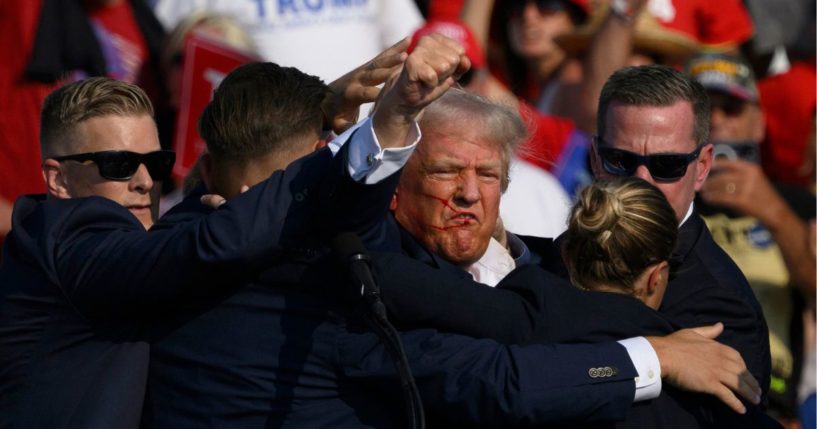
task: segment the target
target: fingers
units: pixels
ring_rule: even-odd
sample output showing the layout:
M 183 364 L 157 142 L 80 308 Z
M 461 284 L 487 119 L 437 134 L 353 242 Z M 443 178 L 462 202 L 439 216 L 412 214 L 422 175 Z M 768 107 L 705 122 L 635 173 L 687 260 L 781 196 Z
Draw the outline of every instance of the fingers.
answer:
M 722 367 L 719 373 L 721 383 L 730 390 L 738 395 L 755 404 L 759 403 L 762 391 L 758 382 L 748 371 L 743 360 L 738 352 L 733 349 L 727 347 L 727 351 L 722 361 Z
M 417 46 L 406 60 L 399 76 L 390 87 L 391 81 L 387 83 L 373 115 L 373 127 L 382 147 L 401 146 L 407 144 L 405 140 L 412 123 L 423 108 L 443 94 L 454 82 L 453 75 L 460 69 L 469 65 L 464 48 L 458 43 L 439 34 L 433 34 L 421 38 Z
M 205 194 L 200 198 L 200 202 L 205 205 L 211 207 L 209 208 L 218 209 L 222 205 L 226 203 L 226 199 L 219 195 L 215 194 Z
M 743 371 L 739 376 L 739 384 L 736 390 L 741 396 L 755 404 L 759 404 L 762 393 L 762 390 L 758 382 L 748 371 Z
M 367 70 L 361 78 L 359 82 L 363 85 L 374 86 L 384 83 L 394 72 L 396 70 L 400 68 L 405 60 L 405 56 L 394 62 L 389 62 L 389 66 L 378 67 L 370 70 Z
M 715 388 L 712 394 L 719 398 L 723 402 L 737 413 L 742 414 L 746 413 L 746 408 L 737 396 L 739 396 L 756 405 L 760 403 L 761 395 L 762 391 L 754 377 L 745 369 L 736 375 L 729 374 L 721 379 L 721 384 Z
M 438 34 L 431 34 L 422 38 L 414 51 L 407 60 L 407 67 L 410 71 L 409 80 L 422 82 L 428 87 L 435 87 L 439 85 L 444 85 L 448 78 L 456 73 L 464 73 L 471 64 L 465 55 L 465 50 L 459 43 Z
M 722 401 L 726 405 L 739 414 L 746 414 L 746 409 L 742 402 L 735 395 L 731 390 L 725 387 L 721 386 L 715 390 L 712 394 Z
M 406 59 L 408 55 L 406 51 L 409 45 L 410 38 L 406 37 L 382 52 L 370 61 L 357 69 L 363 71 L 359 78 L 360 84 L 374 86 L 383 83 L 392 75 L 396 68 L 400 67 Z
M 456 71 L 455 70 L 454 76 L 455 80 L 459 81 L 463 74 L 465 74 L 471 67 L 471 63 L 470 59 L 467 55 L 463 55 L 459 64 Z
M 718 337 L 723 331 L 724 327 L 722 323 L 719 322 L 712 325 L 693 328 L 689 328 L 689 330 L 709 339 L 714 339 Z
M 412 38 L 407 36 L 382 52 L 374 59 L 377 60 L 382 57 L 386 57 L 400 54 L 405 53 L 409 46 Z
M 385 56 L 379 56 L 368 63 L 365 67 L 366 70 L 360 78 L 360 83 L 366 85 L 378 85 L 384 82 L 398 69 L 402 66 L 408 55 L 404 52 Z
M 737 351 L 727 346 L 719 345 L 721 347 L 720 356 L 720 367 L 715 370 L 714 376 L 721 384 L 714 389 L 713 394 L 735 411 L 742 414 L 746 411 L 744 406 L 736 396 L 740 396 L 757 405 L 760 401 L 762 391 L 758 382 L 749 372 L 743 359 Z

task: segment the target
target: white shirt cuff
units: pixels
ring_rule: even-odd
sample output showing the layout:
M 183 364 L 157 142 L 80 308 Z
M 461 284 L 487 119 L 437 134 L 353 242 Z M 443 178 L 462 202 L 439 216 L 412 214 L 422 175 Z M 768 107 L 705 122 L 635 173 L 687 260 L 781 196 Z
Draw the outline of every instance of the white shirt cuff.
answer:
M 366 118 L 331 141 L 329 145 L 334 156 L 344 144 L 349 141 L 348 171 L 353 180 L 367 184 L 375 184 L 393 174 L 403 167 L 413 152 L 421 137 L 419 126 L 415 122 L 409 132 L 407 139 L 411 144 L 404 147 L 382 149 L 378 141 L 374 131 L 371 118 Z M 363 128 L 357 133 L 353 132 L 359 128 Z
M 639 375 L 635 379 L 636 386 L 634 402 L 652 399 L 658 397 L 661 391 L 662 386 L 660 364 L 656 353 L 648 341 L 643 337 L 636 337 L 618 341 L 621 345 L 625 347 L 632 362 Z

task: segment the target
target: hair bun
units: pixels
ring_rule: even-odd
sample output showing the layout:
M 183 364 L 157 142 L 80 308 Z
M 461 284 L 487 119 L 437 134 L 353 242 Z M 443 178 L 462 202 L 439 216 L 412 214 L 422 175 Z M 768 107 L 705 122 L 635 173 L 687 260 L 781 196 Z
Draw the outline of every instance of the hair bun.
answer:
M 600 242 L 606 241 L 612 233 L 610 231 L 616 224 L 624 213 L 622 202 L 618 195 L 611 192 L 606 188 L 594 186 L 589 186 L 582 191 L 574 211 L 574 220 L 581 229 L 591 232 L 599 234 Z
M 677 235 L 677 220 L 673 210 L 659 189 L 639 178 L 619 178 L 611 180 L 600 180 L 583 189 L 572 209 L 563 251 L 568 263 L 571 279 L 575 283 L 589 288 L 594 284 L 615 284 L 625 287 L 630 287 L 635 278 L 648 266 L 657 261 L 666 260 L 670 257 Z

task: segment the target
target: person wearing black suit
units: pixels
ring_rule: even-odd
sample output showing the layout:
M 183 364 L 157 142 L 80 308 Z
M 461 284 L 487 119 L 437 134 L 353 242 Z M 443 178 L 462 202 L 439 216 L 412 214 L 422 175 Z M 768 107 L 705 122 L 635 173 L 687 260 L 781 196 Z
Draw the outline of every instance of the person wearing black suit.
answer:
M 218 296 L 182 307 L 177 317 L 158 325 L 152 351 L 149 391 L 145 412 L 146 427 L 198 427 L 204 424 L 238 427 L 326 425 L 392 426 L 402 419 L 390 397 L 397 396 L 396 372 L 373 335 L 361 331 L 358 317 L 345 304 L 335 269 L 320 264 L 323 257 L 320 240 L 306 233 L 299 248 L 289 249 L 283 260 L 234 293 Z M 402 338 L 425 403 L 432 410 L 445 410 L 451 418 L 491 425 L 557 420 L 618 419 L 629 407 L 634 395 L 634 368 L 624 348 L 613 342 L 591 345 L 549 345 L 524 348 L 503 346 L 494 342 L 443 334 L 428 330 L 404 331 Z M 194 207 L 181 206 L 162 220 L 161 228 L 198 216 Z M 227 77 L 212 103 L 216 106 L 239 84 Z M 217 189 L 225 183 L 208 176 L 209 167 L 202 170 L 208 188 Z M 410 59 L 401 79 L 411 78 L 418 63 Z M 420 43 L 422 56 L 426 43 L 444 43 L 436 37 Z M 211 151 L 210 166 L 220 163 Z M 272 151 L 285 164 L 287 155 Z M 261 165 L 246 165 L 243 170 L 250 171 Z M 391 193 L 380 196 L 387 205 Z M 237 184 L 232 190 L 218 189 L 237 194 Z M 239 168 L 230 177 L 242 174 Z M 395 389 L 389 396 L 381 392 Z M 377 112 L 373 121 L 377 128 Z
M 522 286 L 516 294 L 507 292 L 508 283 L 500 283 L 503 287 L 498 289 L 468 288 L 465 270 L 473 274 L 482 266 L 497 266 L 501 264 L 482 264 L 496 221 L 496 200 L 505 177 L 497 163 L 509 149 L 498 144 L 492 155 L 490 136 L 497 142 L 513 142 L 513 138 L 491 129 L 492 118 L 480 117 L 473 111 L 465 114 L 456 110 L 466 102 L 450 103 L 426 112 L 424 128 L 425 135 L 447 140 L 463 141 L 464 150 L 455 154 L 450 148 L 435 151 L 426 144 L 425 151 L 417 152 L 407 165 L 392 206 L 402 234 L 403 252 L 443 271 L 458 272 L 461 281 L 451 280 L 434 282 L 433 276 L 414 285 L 399 275 L 380 275 L 386 301 L 392 315 L 409 326 L 439 326 L 465 333 L 515 341 L 530 341 L 529 335 L 551 324 L 547 314 L 538 313 L 559 305 L 541 301 L 543 294 L 532 285 Z M 452 117 L 478 117 L 479 125 L 451 127 Z M 560 266 L 561 257 L 551 249 L 543 265 Z M 394 288 L 400 296 L 389 304 L 389 282 L 400 284 Z M 521 270 L 522 258 L 504 266 Z M 612 317 L 601 322 L 603 331 L 604 323 L 615 325 L 616 318 Z M 762 368 L 753 368 L 753 373 L 763 376 Z M 433 285 L 444 283 L 443 289 L 436 291 Z M 390 261 L 385 266 L 387 270 L 395 264 Z M 576 310 L 576 314 L 597 315 Z M 414 272 L 418 268 L 412 267 L 404 270 Z M 489 136 L 486 143 L 480 136 Z M 686 185 L 688 180 L 675 185 Z M 503 131 L 514 128 L 508 125 Z
M 365 202 L 367 186 L 342 182 L 344 171 L 352 168 L 345 153 L 361 144 L 356 136 L 344 147 L 326 148 L 292 163 L 288 169 L 259 178 L 260 183 L 215 212 L 169 228 L 148 231 L 158 214 L 158 181 L 169 178 L 174 154 L 160 150 L 150 102 L 139 87 L 103 78 L 93 78 L 59 88 L 46 99 L 42 117 L 43 171 L 49 195 L 22 196 L 15 205 L 12 231 L 5 244 L 0 277 L 0 427 L 51 428 L 135 428 L 139 426 L 146 387 L 149 355 L 148 330 L 151 320 L 173 310 L 187 299 L 218 293 L 256 275 L 302 237 L 304 228 L 315 229 L 315 213 L 330 213 L 342 220 L 352 216 L 345 208 L 360 212 L 364 205 L 351 206 L 356 190 Z
M 680 224 L 678 246 L 671 261 L 674 265 L 669 285 L 659 312 L 684 328 L 722 321 L 725 329 L 719 340 L 738 350 L 766 393 L 769 387 L 770 365 L 768 330 L 761 308 L 746 279 L 731 259 L 713 240 L 703 221 L 693 208 L 694 195 L 703 185 L 713 163 L 713 147 L 708 142 L 710 111 L 707 93 L 701 85 L 680 72 L 661 66 L 627 67 L 615 73 L 605 84 L 599 101 L 598 134 L 591 151 L 591 164 L 596 177 L 603 178 L 630 175 L 644 179 L 661 189 L 673 207 Z

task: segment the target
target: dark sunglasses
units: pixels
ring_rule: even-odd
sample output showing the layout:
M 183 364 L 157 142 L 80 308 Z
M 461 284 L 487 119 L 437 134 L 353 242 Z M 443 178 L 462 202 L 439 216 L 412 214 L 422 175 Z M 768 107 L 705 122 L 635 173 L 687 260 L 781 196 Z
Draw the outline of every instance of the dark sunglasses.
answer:
M 540 14 L 550 14 L 564 10 L 566 9 L 563 0 L 514 0 L 510 6 L 510 17 L 518 17 L 522 15 L 528 3 L 535 3 Z
M 721 110 L 726 116 L 738 116 L 742 114 L 747 106 L 747 102 L 739 98 L 725 94 L 715 94 L 709 93 L 710 98 L 711 108 Z
M 606 146 L 601 138 L 597 136 L 597 151 L 604 169 L 607 173 L 616 176 L 632 176 L 640 165 L 645 165 L 655 181 L 671 182 L 678 180 L 684 176 L 690 163 L 698 158 L 701 150 L 701 145 L 689 154 L 657 154 L 644 156 L 631 152 Z
M 122 181 L 131 179 L 141 164 L 145 165 L 152 179 L 158 181 L 169 179 L 175 160 L 175 152 L 167 150 L 160 150 L 143 154 L 127 151 L 105 151 L 75 154 L 52 158 L 58 161 L 74 161 L 81 162 L 92 161 L 97 165 L 100 175 L 104 178 L 109 180 Z

